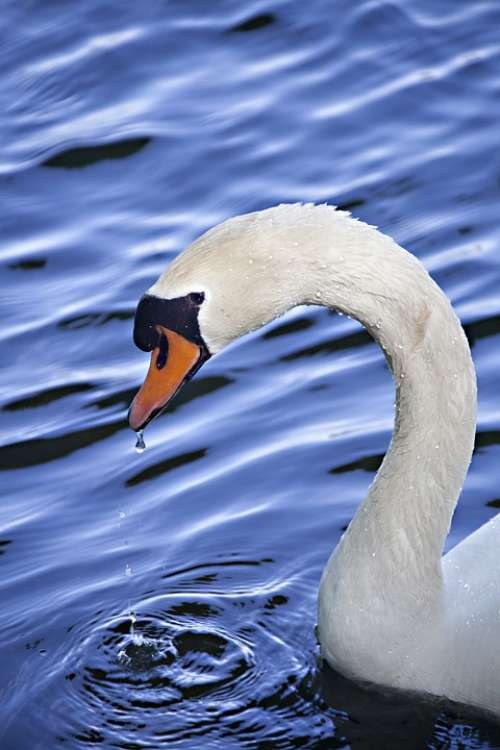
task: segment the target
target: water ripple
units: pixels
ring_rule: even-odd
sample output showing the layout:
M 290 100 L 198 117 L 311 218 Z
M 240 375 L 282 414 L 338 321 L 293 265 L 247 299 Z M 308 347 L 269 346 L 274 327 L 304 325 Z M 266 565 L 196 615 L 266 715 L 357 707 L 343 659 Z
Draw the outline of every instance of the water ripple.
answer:
M 472 465 L 447 545 L 453 545 L 498 511 L 500 316 L 498 236 L 500 57 L 498 3 L 374 2 L 305 5 L 289 0 L 267 7 L 253 0 L 243 8 L 224 0 L 217 4 L 104 4 L 89 3 L 5 4 L 0 89 L 0 183 L 3 188 L 0 314 L 2 351 L 0 466 L 3 492 L 0 507 L 1 613 L 0 742 L 3 750 L 78 748 L 284 748 L 500 748 L 497 729 L 464 709 L 389 696 L 357 687 L 320 665 L 314 631 L 317 587 L 323 566 L 366 491 L 391 437 L 394 393 L 384 356 L 359 325 L 319 309 L 299 308 L 211 359 L 146 434 L 147 451 L 138 456 L 124 416 L 147 368 L 147 357 L 133 346 L 130 328 L 137 300 L 174 256 L 204 230 L 229 216 L 275 203 L 311 200 L 336 204 L 388 233 L 420 257 L 453 302 L 471 344 L 479 382 L 478 432 Z

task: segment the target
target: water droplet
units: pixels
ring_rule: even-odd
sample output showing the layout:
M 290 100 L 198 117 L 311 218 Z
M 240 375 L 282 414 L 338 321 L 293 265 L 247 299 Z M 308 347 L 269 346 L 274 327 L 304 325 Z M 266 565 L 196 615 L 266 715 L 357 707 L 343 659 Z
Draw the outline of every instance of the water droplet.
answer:
M 125 569 L 125 576 L 129 577 L 132 576 L 132 570 L 131 566 L 127 563 Z
M 144 452 L 146 448 L 146 446 L 143 435 L 143 431 L 140 429 L 137 433 L 137 441 L 135 447 L 136 452 L 140 454 Z
M 131 660 L 130 658 L 124 649 L 123 649 L 118 652 L 117 657 L 118 661 L 123 664 L 127 664 L 126 665 L 130 664 Z
M 125 512 L 121 511 L 119 513 L 119 518 L 122 519 L 126 517 L 126 516 Z
M 376 552 L 373 552 L 372 555 L 373 558 L 376 557 Z
M 315 298 L 319 299 L 321 297 L 321 293 L 318 291 L 316 291 L 314 297 L 315 295 Z
M 141 645 L 145 640 L 141 634 L 135 631 L 135 627 L 137 619 L 135 611 L 129 609 L 130 625 L 130 629 L 129 633 L 131 638 L 136 645 Z

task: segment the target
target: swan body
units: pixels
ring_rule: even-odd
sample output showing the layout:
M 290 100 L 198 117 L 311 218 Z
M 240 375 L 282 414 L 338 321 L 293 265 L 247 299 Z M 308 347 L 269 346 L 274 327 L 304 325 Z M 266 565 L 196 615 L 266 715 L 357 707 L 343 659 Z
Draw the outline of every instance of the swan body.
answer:
M 318 604 L 319 638 L 323 655 L 334 668 L 351 678 L 406 690 L 414 690 L 466 703 L 500 715 L 500 515 L 494 518 L 442 557 L 443 546 L 472 454 L 475 433 L 476 391 L 475 373 L 466 336 L 448 300 L 417 259 L 381 232 L 330 206 L 284 205 L 231 219 L 209 230 L 175 259 L 146 295 L 151 304 L 171 304 L 157 332 L 197 330 L 191 341 L 205 344 L 205 357 L 214 354 L 240 336 L 262 326 L 298 304 L 323 305 L 360 320 L 384 351 L 396 384 L 395 426 L 391 445 L 365 499 L 330 558 L 321 579 Z M 130 421 L 135 430 L 143 426 L 167 401 L 157 395 L 153 411 L 144 394 L 131 406 Z M 191 299 L 188 324 L 171 320 L 173 307 Z M 151 342 L 153 375 L 158 350 Z M 146 324 L 153 330 L 155 319 Z

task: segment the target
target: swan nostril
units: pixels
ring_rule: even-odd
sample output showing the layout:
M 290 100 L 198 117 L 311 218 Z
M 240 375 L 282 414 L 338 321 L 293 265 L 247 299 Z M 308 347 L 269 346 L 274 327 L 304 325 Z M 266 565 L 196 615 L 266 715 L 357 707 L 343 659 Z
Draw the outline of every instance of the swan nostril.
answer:
M 167 360 L 168 354 L 168 342 L 167 337 L 162 333 L 159 338 L 158 345 L 159 351 L 156 362 L 156 367 L 161 370 L 165 365 Z

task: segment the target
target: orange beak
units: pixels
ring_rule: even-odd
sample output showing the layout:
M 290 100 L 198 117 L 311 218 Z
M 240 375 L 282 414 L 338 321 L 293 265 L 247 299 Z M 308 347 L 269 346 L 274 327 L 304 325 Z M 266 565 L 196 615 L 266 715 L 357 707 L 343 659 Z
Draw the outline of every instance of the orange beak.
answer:
M 135 431 L 143 429 L 159 412 L 163 410 L 186 380 L 196 371 L 198 365 L 202 363 L 202 352 L 199 346 L 189 341 L 179 334 L 158 324 L 156 329 L 160 335 L 160 344 L 152 350 L 149 369 L 144 383 L 132 402 L 128 416 L 130 427 Z

